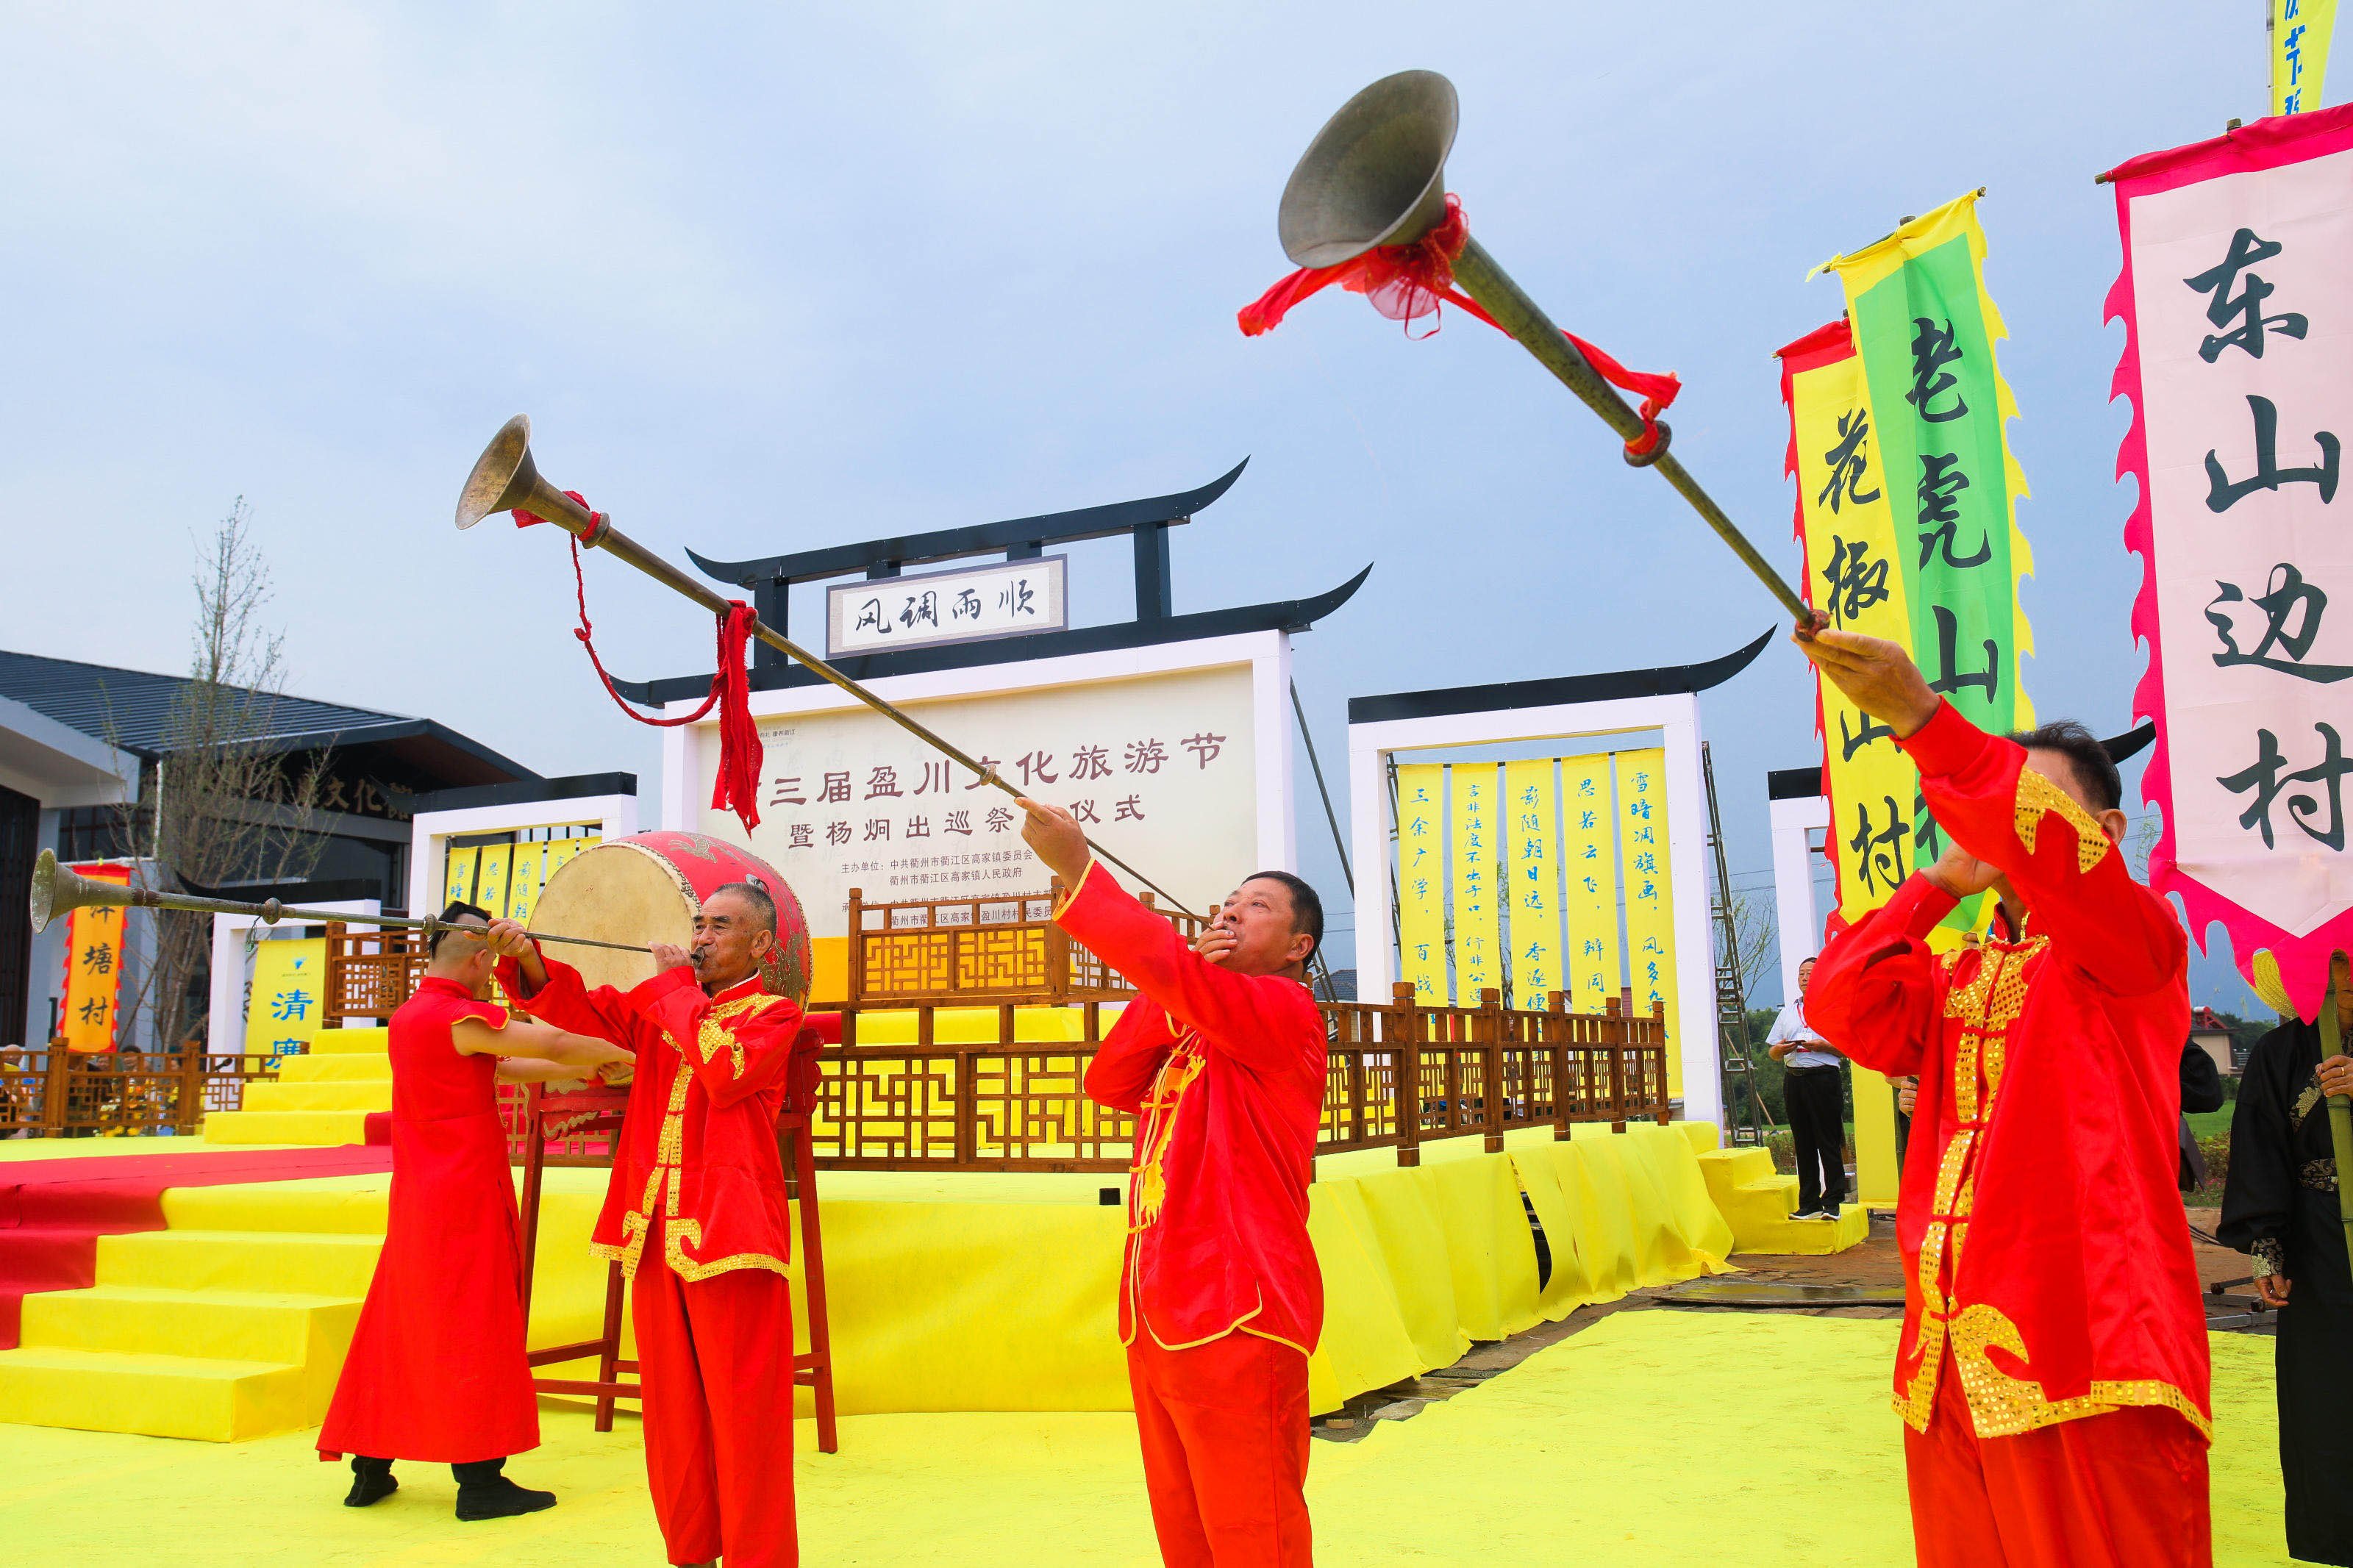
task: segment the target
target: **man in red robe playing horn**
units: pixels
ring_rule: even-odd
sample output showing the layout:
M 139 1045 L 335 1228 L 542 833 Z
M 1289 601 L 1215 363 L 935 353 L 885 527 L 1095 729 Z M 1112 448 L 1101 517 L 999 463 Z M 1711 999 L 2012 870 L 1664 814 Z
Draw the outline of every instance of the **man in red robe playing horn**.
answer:
M 522 1007 L 550 1022 L 630 1045 L 638 1063 L 605 1205 L 591 1237 L 595 1252 L 619 1259 L 630 1284 L 649 1489 L 671 1563 L 706 1565 L 723 1555 L 729 1568 L 772 1568 L 798 1562 L 792 1463 L 795 1353 L 787 1270 L 791 1227 L 775 1124 L 798 1056 L 817 1045 L 795 1001 L 765 992 L 762 965 L 776 946 L 776 906 L 766 889 L 739 881 L 714 889 L 695 918 L 692 951 L 655 944 L 656 976 L 629 991 L 586 987 L 575 969 L 543 957 L 519 925 L 501 920 L 491 927 L 501 984 Z
M 626 1068 L 630 1054 L 604 1041 L 509 1016 L 487 1000 L 493 960 L 483 931 L 476 936 L 437 931 L 428 939 L 428 964 L 415 994 L 392 1015 L 388 1047 L 393 1074 L 393 1176 L 385 1243 L 319 1440 L 322 1459 L 351 1454 L 353 1477 L 346 1505 L 368 1507 L 395 1491 L 394 1459 L 449 1463 L 458 1482 L 456 1517 L 471 1521 L 553 1507 L 554 1493 L 521 1488 L 501 1473 L 507 1457 L 539 1446 L 537 1411 L 527 1359 L 516 1203 L 495 1083 L 574 1079 Z M 490 915 L 472 904 L 451 903 L 441 920 L 486 929 Z
M 1259 872 L 1231 894 L 1196 949 L 1188 949 L 1167 919 L 1145 908 L 1093 860 L 1083 833 L 1068 811 L 1026 800 L 1025 840 L 1070 890 L 1056 921 L 1140 990 L 1098 1051 L 1084 1081 L 1092 1100 L 1137 1116 L 1118 1311 L 1159 1549 L 1170 1568 L 1302 1568 L 1312 1562 L 1310 1520 L 1303 1491 L 1310 1448 L 1307 1360 L 1321 1334 L 1323 1299 L 1320 1268 L 1307 1233 L 1308 1192 L 1325 1086 L 1325 1028 L 1303 976 L 1322 936 L 1323 908 L 1312 887 L 1285 872 Z
M 2176 1187 L 2179 1058 L 2188 1026 L 2185 935 L 2169 904 L 2132 879 L 2117 842 L 2125 826 L 2116 764 L 2081 725 L 2052 724 L 2010 741 L 1987 736 L 1943 702 L 1896 644 L 1817 626 L 1798 640 L 1823 675 L 1894 733 L 1951 847 L 1827 947 L 1807 1005 L 1814 1026 L 1857 1063 L 1919 1079 L 1897 1217 L 1908 1298 L 1894 1373 L 1895 1407 L 1903 1418 L 1917 1561 L 1927 1568 L 2158 1568 L 2211 1563 L 2207 1448 L 2211 1432 L 2209 1348 L 2186 1218 Z M 1990 889 L 2000 907 L 1985 942 L 1937 956 L 1926 939 L 1962 897 Z

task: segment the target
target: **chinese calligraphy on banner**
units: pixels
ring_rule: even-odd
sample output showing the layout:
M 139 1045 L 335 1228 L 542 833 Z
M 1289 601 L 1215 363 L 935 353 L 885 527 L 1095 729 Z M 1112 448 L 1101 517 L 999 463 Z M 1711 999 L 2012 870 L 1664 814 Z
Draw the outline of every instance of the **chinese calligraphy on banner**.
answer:
M 1419 1001 L 1444 1005 L 1450 996 L 1445 912 L 1446 861 L 1444 851 L 1444 768 L 1438 764 L 1403 764 L 1396 767 L 1400 978 L 1414 984 Z
M 2032 563 L 2014 511 L 2027 487 L 2005 439 L 2016 405 L 1994 357 L 2006 329 L 1981 280 L 1985 245 L 1972 192 L 1906 224 L 1881 241 L 1827 264 L 1842 283 L 1858 373 L 1839 371 L 1833 329 L 1789 346 L 1820 377 L 1808 384 L 1801 440 L 1798 387 L 1788 384 L 1810 598 L 1837 624 L 1891 637 L 1906 646 L 1936 690 L 1980 728 L 1998 734 L 2032 724 L 2018 667 L 2032 645 L 2016 588 Z M 1820 710 L 1834 816 L 1831 846 L 1842 911 L 1875 907 L 1918 865 L 1942 854 L 1943 842 L 1907 765 L 1885 760 L 1894 738 L 1849 706 L 1823 697 Z M 1969 901 L 1947 924 L 1973 924 L 1980 900 Z M 1811 401 L 1843 392 L 1852 401 L 1835 410 Z M 1884 555 L 1862 553 L 1874 539 Z M 1838 437 L 1825 444 L 1825 418 Z
M 1561 931 L 1557 817 L 1554 759 L 1507 762 L 1504 768 L 1504 814 L 1508 833 L 1507 880 L 1504 897 L 1509 905 L 1512 937 L 1511 964 L 1521 997 L 1540 998 L 1552 990 L 1568 990 Z
M 2353 244 L 2353 107 L 2263 121 L 2217 140 L 2141 157 L 2114 172 L 2125 266 L 2106 309 L 2129 329 L 2113 389 L 2134 405 L 2118 467 L 2140 484 L 2126 542 L 2145 562 L 2132 629 L 2152 650 L 2135 703 L 2158 731 L 2142 791 L 2162 812 L 2162 833 L 2149 862 L 2152 886 L 2182 896 L 2201 944 L 2211 921 L 2225 925 L 2240 968 L 2253 981 L 2266 952 L 2290 1002 L 2307 1019 L 2318 1011 L 2330 951 L 2353 948 L 2353 854 L 2348 854 L 2348 735 L 2353 735 L 2353 522 L 2336 509 L 2344 434 L 2353 430 L 2353 364 L 2340 350 L 2353 330 L 2353 289 L 2343 263 Z
M 100 1053 L 114 1049 L 123 959 L 124 908 L 107 905 L 75 909 L 68 914 L 65 973 L 58 1019 L 58 1029 L 69 1050 Z M 129 885 L 130 868 L 120 864 L 98 863 L 74 866 L 69 868 L 90 879 Z
M 1668 868 L 1668 826 L 1663 749 L 1653 748 L 1614 754 L 1628 963 L 1633 1010 L 1642 1014 L 1663 1003 L 1669 1040 L 1680 1040 L 1673 949 L 1672 896 Z
M 1876 444 L 1871 438 L 1871 407 L 1848 324 L 1843 318 L 1781 349 L 1783 395 L 1793 429 L 1787 468 L 1798 482 L 1797 532 L 1806 556 L 1805 595 L 1842 629 L 1913 646 L 1906 574 Z M 1917 772 L 1885 727 L 1872 721 L 1835 686 L 1817 677 L 1818 729 L 1824 746 L 1824 792 L 1831 805 L 1831 857 L 1838 868 L 1839 913 L 1850 924 L 1883 902 L 1911 868 L 1916 831 Z
M 256 943 L 244 1051 L 254 1056 L 280 1056 L 306 1051 L 321 1028 L 325 942 L 323 938 L 269 938 Z
M 2326 71 L 2333 30 L 2336 0 L 2269 0 L 2268 27 L 2271 51 L 2272 114 L 2281 116 L 2318 109 L 2322 105 Z
M 1463 1005 L 1477 1004 L 1482 988 L 1500 988 L 1504 984 L 1496 880 L 1502 863 L 1503 826 L 1498 809 L 1498 769 L 1493 763 L 1450 765 L 1448 781 L 1452 809 L 1452 890 L 1455 995 Z
M 1562 846 L 1569 963 L 1568 1005 L 1571 1011 L 1599 1015 L 1623 985 L 1618 913 L 1617 858 L 1613 851 L 1615 823 L 1609 757 L 1600 754 L 1560 760 Z
M 1071 810 L 1090 835 L 1198 910 L 1212 908 L 1261 862 L 1251 666 L 1231 665 L 903 704 L 928 724 L 995 767 L 1009 784 Z M 809 919 L 821 974 L 845 936 L 848 892 L 855 885 L 868 903 L 1043 892 L 1050 875 L 1021 841 L 1018 811 L 1009 797 L 943 758 L 887 719 L 861 706 L 762 720 L 761 822 L 748 844 L 791 884 Z M 733 814 L 700 808 L 700 830 L 733 843 L 745 838 Z M 702 779 L 717 765 L 715 725 L 693 730 Z

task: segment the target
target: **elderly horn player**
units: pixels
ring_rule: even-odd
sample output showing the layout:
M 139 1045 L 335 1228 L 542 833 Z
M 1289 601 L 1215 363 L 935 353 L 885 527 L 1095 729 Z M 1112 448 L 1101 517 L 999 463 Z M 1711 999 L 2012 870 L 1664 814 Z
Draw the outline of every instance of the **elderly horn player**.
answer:
M 630 1284 L 649 1489 L 671 1563 L 765 1568 L 798 1562 L 792 1463 L 794 1384 L 787 1203 L 775 1127 L 786 1094 L 813 1065 L 817 1040 L 794 1000 L 765 993 L 762 965 L 777 948 L 777 905 L 766 887 L 734 881 L 711 891 L 694 919 L 691 950 L 655 943 L 656 975 L 629 991 L 586 987 L 576 970 L 544 957 L 517 923 L 501 920 L 491 928 L 502 984 L 522 1008 L 551 1023 L 634 1047 L 638 1065 L 606 1202 L 592 1236 L 595 1251 L 619 1259 Z
M 1307 1360 L 1320 1336 L 1324 1302 L 1319 1266 L 1307 1233 L 1308 1193 L 1325 1082 L 1325 1024 L 1305 984 L 1305 966 L 1321 940 L 1324 912 L 1314 889 L 1287 872 L 1259 872 L 1240 884 L 1194 949 L 1094 861 L 1082 831 L 1069 812 L 1024 798 L 1026 842 L 1070 889 L 1056 921 L 1144 993 L 1125 1009 L 1087 1070 L 1085 1090 L 1097 1102 L 1137 1116 L 1118 1321 L 1128 1364 L 1151 1506 L 1163 1560 L 1173 1568 L 1289 1568 L 1312 1563 L 1311 1528 L 1303 1490 L 1310 1445 Z
M 1926 1568 L 2203 1568 L 2211 1562 L 2207 1447 L 2211 1426 L 2209 1347 L 2188 1226 L 2175 1185 L 2179 1054 L 2188 1026 L 2187 939 L 2168 903 L 2132 878 L 2117 841 L 2125 825 L 2116 764 L 2081 725 L 2053 724 L 2006 740 L 1981 732 L 1934 692 L 1896 644 L 1813 626 L 1797 639 L 1821 673 L 1893 734 L 1918 770 L 1925 800 L 1951 847 L 1827 947 L 1806 998 L 1810 1020 L 1854 1061 L 1889 1075 L 1919 1075 L 1915 1120 L 1896 1219 L 1908 1298 L 1894 1373 L 1895 1407 L 1904 1419 L 1915 1553 Z M 1938 956 L 1926 940 L 1959 900 L 1985 890 L 2000 904 L 1985 942 Z
M 432 932 L 426 972 L 414 994 L 389 1019 L 394 1173 L 385 1242 L 318 1444 L 322 1459 L 353 1455 L 349 1507 L 368 1507 L 396 1490 L 394 1459 L 449 1463 L 458 1482 L 456 1518 L 474 1521 L 553 1507 L 554 1493 L 521 1488 L 501 1473 L 507 1457 L 539 1446 L 538 1414 L 527 1362 L 515 1196 L 494 1084 L 608 1075 L 617 1082 L 631 1057 L 607 1041 L 517 1018 L 487 1000 L 493 960 L 486 941 L 489 912 L 468 903 L 451 903 L 439 918 L 471 929 Z

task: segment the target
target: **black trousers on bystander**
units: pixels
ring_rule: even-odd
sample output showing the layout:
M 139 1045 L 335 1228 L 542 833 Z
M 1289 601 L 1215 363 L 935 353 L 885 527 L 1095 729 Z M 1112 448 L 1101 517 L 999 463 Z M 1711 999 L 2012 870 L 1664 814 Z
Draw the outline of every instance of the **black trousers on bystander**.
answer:
M 1836 1212 L 1845 1198 L 1842 1072 L 1838 1067 L 1789 1068 L 1785 1076 L 1785 1101 L 1793 1135 L 1799 1186 L 1799 1213 Z

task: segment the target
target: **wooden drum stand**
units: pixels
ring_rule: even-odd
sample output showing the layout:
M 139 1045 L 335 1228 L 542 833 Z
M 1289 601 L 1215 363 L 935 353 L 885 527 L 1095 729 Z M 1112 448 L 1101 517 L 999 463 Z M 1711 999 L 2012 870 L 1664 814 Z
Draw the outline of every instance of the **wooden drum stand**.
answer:
M 793 1356 L 794 1385 L 813 1389 L 820 1453 L 833 1454 L 839 1447 L 816 1173 L 806 1110 L 787 1108 L 777 1119 L 778 1151 L 789 1197 L 797 1207 L 810 1351 Z M 521 1202 L 522 1294 L 528 1321 L 543 1173 L 550 1141 L 602 1135 L 617 1146 L 628 1089 L 598 1085 L 559 1093 L 544 1093 L 540 1084 L 527 1086 L 524 1106 L 524 1180 Z M 618 1259 L 609 1263 L 601 1333 L 594 1340 L 531 1351 L 527 1359 L 533 1367 L 558 1364 L 595 1355 L 598 1366 L 595 1379 L 533 1378 L 533 1388 L 540 1393 L 596 1396 L 596 1431 L 611 1431 L 616 1399 L 641 1397 L 637 1374 L 639 1363 L 619 1357 L 626 1289 Z M 609 1164 L 609 1160 L 559 1156 L 566 1163 Z

